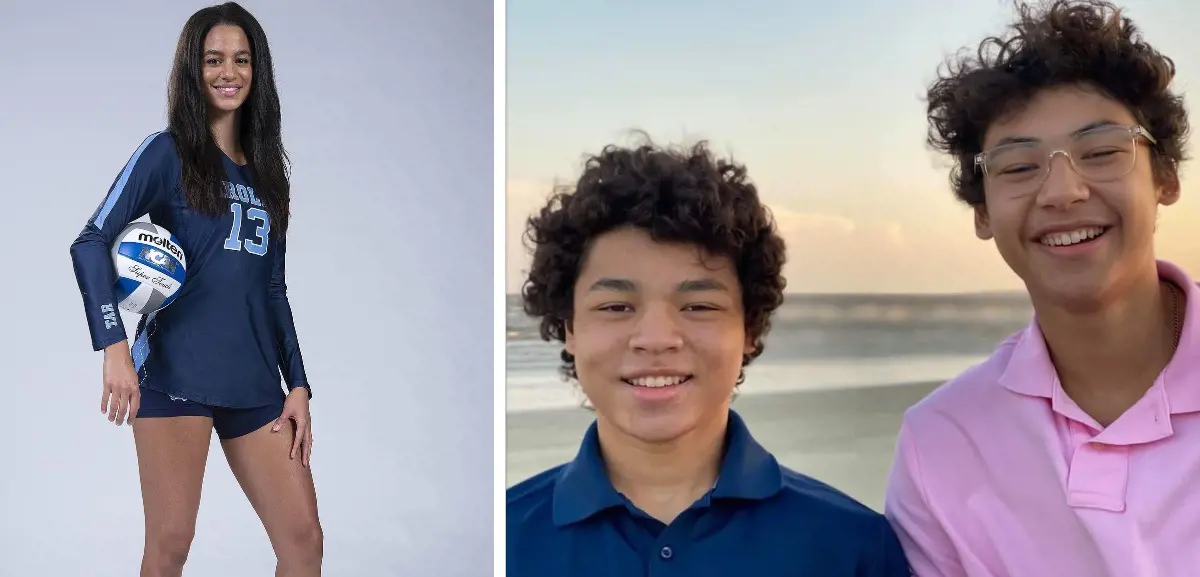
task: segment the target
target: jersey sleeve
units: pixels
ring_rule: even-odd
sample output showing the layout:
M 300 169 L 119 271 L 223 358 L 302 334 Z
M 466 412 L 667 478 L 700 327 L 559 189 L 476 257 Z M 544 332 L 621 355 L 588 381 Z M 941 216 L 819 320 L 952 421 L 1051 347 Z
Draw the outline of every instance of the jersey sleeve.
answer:
M 287 293 L 285 268 L 286 254 L 286 241 L 282 238 L 277 238 L 272 253 L 273 260 L 270 287 L 270 299 L 274 321 L 280 369 L 289 392 L 296 387 L 307 388 L 310 400 L 312 393 L 305 371 L 292 311 Z
M 116 274 L 111 251 L 113 242 L 124 227 L 166 202 L 179 180 L 179 161 L 172 138 L 165 131 L 153 134 L 145 139 L 127 162 L 113 183 L 104 199 L 71 245 L 70 252 L 75 275 L 82 298 L 93 350 L 97 351 L 128 338 L 115 299 Z
M 889 476 L 885 499 L 885 514 L 895 529 L 913 574 L 922 577 L 966 577 L 966 572 L 949 537 L 931 508 L 926 490 L 922 483 L 919 456 L 911 428 L 905 423 L 897 436 L 894 464 Z

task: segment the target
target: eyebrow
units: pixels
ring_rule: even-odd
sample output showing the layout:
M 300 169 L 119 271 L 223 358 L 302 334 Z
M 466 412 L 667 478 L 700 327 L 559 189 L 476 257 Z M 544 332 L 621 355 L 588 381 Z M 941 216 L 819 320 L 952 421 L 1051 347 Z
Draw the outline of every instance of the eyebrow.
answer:
M 724 292 L 728 292 L 728 288 L 723 283 L 711 278 L 701 278 L 703 279 L 685 280 L 679 284 L 676 291 L 681 293 L 692 292 L 717 291 Z
M 728 287 L 716 279 L 708 278 L 683 280 L 676 287 L 676 293 L 682 293 L 712 291 L 728 292 Z M 588 288 L 589 292 L 598 291 L 633 292 L 638 290 L 637 283 L 628 279 L 605 277 L 597 280 Z
M 204 51 L 205 55 L 209 55 L 224 56 L 223 52 L 213 49 L 209 49 Z M 236 52 L 235 51 L 234 56 L 249 55 L 251 51 L 247 50 L 240 50 Z
M 1090 123 L 1071 132 L 1069 136 L 1077 137 L 1081 134 L 1098 128 L 1119 125 L 1120 123 L 1109 120 L 1098 120 Z M 1012 144 L 1033 143 L 1041 142 L 1039 138 L 1020 136 L 1013 136 L 1000 139 L 995 146 L 996 147 Z

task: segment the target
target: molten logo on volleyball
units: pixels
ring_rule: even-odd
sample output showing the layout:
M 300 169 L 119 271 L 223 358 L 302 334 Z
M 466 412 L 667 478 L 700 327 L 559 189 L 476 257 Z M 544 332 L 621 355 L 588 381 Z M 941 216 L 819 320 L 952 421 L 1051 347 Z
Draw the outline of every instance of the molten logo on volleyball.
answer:
M 117 276 L 116 293 L 119 308 L 130 313 L 146 315 L 168 306 L 177 296 L 186 276 L 186 257 L 177 240 L 170 232 L 162 227 L 151 223 L 134 222 L 121 231 L 112 247 L 112 255 Z

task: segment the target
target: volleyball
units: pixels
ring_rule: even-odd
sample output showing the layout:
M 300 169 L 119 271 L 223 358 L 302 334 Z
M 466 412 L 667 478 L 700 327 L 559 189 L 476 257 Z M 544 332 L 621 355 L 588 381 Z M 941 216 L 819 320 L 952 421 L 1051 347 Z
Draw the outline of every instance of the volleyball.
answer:
M 116 293 L 119 308 L 130 313 L 145 315 L 162 309 L 171 304 L 178 294 L 186 275 L 186 257 L 177 240 L 170 231 L 158 225 L 142 222 L 133 222 L 121 231 L 112 248 L 112 256 L 117 276 Z

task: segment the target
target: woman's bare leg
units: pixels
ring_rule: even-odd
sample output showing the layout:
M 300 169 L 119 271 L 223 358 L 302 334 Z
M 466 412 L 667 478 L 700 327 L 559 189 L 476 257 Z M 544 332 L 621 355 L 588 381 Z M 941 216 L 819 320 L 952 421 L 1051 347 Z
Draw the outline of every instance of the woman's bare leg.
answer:
M 320 575 L 323 552 L 323 535 L 318 516 L 315 490 L 310 470 L 302 466 L 299 456 L 294 460 L 289 458 L 294 435 L 294 427 L 284 426 L 277 432 L 271 432 L 272 423 L 268 423 L 258 430 L 240 437 L 221 442 L 231 469 L 265 528 L 278 560 L 276 577 L 316 577 Z
M 145 516 L 145 542 L 140 577 L 179 577 L 187 558 L 194 534 L 213 422 L 211 418 L 198 416 L 139 418 L 133 424 Z

